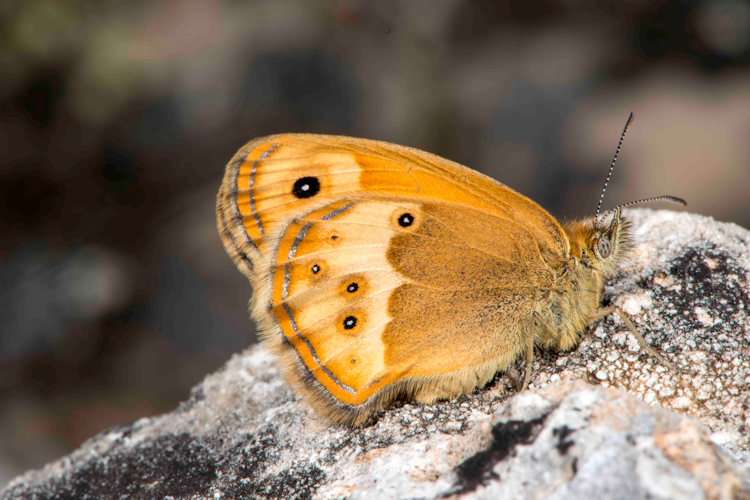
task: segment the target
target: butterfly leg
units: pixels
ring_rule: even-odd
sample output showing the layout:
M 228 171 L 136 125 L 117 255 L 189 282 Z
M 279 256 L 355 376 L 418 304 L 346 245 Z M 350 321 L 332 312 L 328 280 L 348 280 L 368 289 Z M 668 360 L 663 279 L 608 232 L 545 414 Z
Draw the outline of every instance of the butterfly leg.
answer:
M 532 332 L 527 335 L 526 358 L 526 366 L 524 378 L 521 390 L 526 390 L 528 387 L 530 381 L 533 358 L 533 340 L 534 336 Z M 536 325 L 540 321 L 535 312 L 534 315 L 534 322 Z
M 592 322 L 616 312 L 630 331 L 635 337 L 639 343 L 642 349 L 655 358 L 662 364 L 671 370 L 678 372 L 680 371 L 674 364 L 667 360 L 654 348 L 646 343 L 645 340 L 630 318 L 627 313 L 617 306 L 609 306 L 596 310 L 591 320 Z

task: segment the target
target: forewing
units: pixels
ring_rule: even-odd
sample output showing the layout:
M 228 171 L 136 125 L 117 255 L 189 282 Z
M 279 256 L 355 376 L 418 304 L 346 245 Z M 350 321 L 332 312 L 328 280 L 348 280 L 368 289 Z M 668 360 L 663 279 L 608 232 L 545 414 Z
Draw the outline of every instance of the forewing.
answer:
M 459 206 L 470 207 L 482 216 L 488 214 L 511 220 L 526 227 L 544 253 L 560 256 L 568 251 L 567 241 L 557 221 L 534 202 L 509 188 L 477 172 L 437 156 L 415 149 L 378 141 L 336 136 L 305 134 L 280 134 L 253 140 L 240 149 L 227 166 L 217 203 L 220 233 L 228 251 L 242 271 L 252 279 L 261 278 L 254 269 L 264 262 L 270 262 L 280 231 L 293 219 L 337 200 L 363 196 L 404 196 L 420 201 L 443 201 Z

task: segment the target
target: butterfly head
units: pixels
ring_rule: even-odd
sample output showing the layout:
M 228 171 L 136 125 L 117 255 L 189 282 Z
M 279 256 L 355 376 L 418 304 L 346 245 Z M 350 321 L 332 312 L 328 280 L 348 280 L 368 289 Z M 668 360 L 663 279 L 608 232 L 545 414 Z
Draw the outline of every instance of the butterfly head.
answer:
M 633 121 L 634 116 L 631 112 L 622 132 L 601 193 L 595 216 L 589 221 L 576 222 L 566 225 L 566 229 L 571 245 L 571 256 L 585 267 L 594 269 L 607 276 L 613 275 L 617 264 L 622 257 L 632 245 L 631 239 L 630 222 L 622 216 L 622 208 L 632 205 L 657 201 L 667 201 L 687 205 L 683 199 L 669 195 L 665 195 L 637 200 L 622 204 L 600 215 L 602 204 L 607 187 L 611 178 L 626 134 Z M 611 221 L 606 225 L 607 218 L 611 214 Z
M 612 218 L 609 225 L 595 218 L 592 224 L 592 237 L 587 242 L 587 249 L 586 256 L 590 259 L 592 267 L 598 267 L 603 274 L 609 276 L 614 274 L 616 265 L 632 246 L 630 223 L 623 215 L 619 206 L 612 213 Z
M 613 275 L 618 264 L 631 246 L 631 234 L 629 221 L 622 216 L 621 209 L 612 210 L 612 219 L 607 223 L 596 218 L 568 223 L 564 226 L 569 239 L 571 248 L 570 255 L 583 268 L 597 271 L 601 274 L 607 276 Z

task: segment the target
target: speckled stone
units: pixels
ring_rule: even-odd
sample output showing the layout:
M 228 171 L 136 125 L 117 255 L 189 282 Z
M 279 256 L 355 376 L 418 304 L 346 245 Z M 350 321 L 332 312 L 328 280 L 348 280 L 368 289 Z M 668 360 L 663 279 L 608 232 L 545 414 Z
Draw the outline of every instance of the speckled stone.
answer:
M 635 246 L 627 262 L 606 288 L 604 302 L 621 307 L 632 319 L 648 343 L 679 368 L 679 373 L 672 372 L 641 350 L 635 338 L 616 315 L 601 319 L 575 351 L 564 356 L 553 354 L 540 359 L 535 367 L 539 375 L 532 384 L 541 387 L 560 379 L 582 378 L 598 384 L 624 389 L 645 401 L 701 419 L 714 433 L 714 439 L 748 462 L 750 446 L 750 260 L 750 232 L 734 224 L 718 223 L 711 218 L 665 211 L 633 210 L 627 213 L 633 221 Z
M 750 232 L 697 215 L 639 210 L 627 212 L 634 222 L 636 244 L 630 260 L 607 286 L 605 302 L 620 306 L 630 315 L 647 341 L 681 369 L 673 373 L 644 352 L 616 315 L 598 321 L 577 349 L 569 353 L 541 352 L 536 356 L 531 390 L 516 394 L 508 377 L 498 376 L 489 386 L 470 395 L 432 405 L 402 404 L 380 413 L 369 426 L 354 430 L 329 425 L 290 393 L 269 353 L 257 346 L 233 357 L 221 370 L 208 376 L 174 412 L 101 432 L 67 457 L 15 479 L 0 494 L 0 498 L 93 498 L 130 496 L 150 498 L 349 497 L 585 498 L 750 498 L 750 441 L 748 437 L 750 390 L 750 284 Z M 520 363 L 512 372 L 523 373 Z

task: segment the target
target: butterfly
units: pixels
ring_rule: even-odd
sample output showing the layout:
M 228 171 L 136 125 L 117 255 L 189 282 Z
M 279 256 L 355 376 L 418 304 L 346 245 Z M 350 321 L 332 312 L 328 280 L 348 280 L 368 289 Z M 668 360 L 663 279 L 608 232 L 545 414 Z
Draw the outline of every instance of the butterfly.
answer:
M 289 133 L 257 138 L 244 145 L 228 163 L 217 199 L 218 228 L 226 250 L 254 287 L 250 310 L 259 327 L 263 343 L 276 354 L 289 381 L 319 412 L 335 422 L 357 427 L 398 398 L 428 403 L 472 392 L 522 356 L 527 360 L 524 388 L 528 383 L 534 346 L 565 351 L 576 346 L 587 326 L 597 319 L 617 311 L 649 352 L 664 360 L 644 342 L 622 310 L 601 307 L 602 289 L 630 246 L 630 226 L 620 207 L 588 219 L 562 224 L 531 199 L 476 171 L 424 151 L 389 143 L 351 137 Z M 664 195 L 653 199 L 683 200 Z

